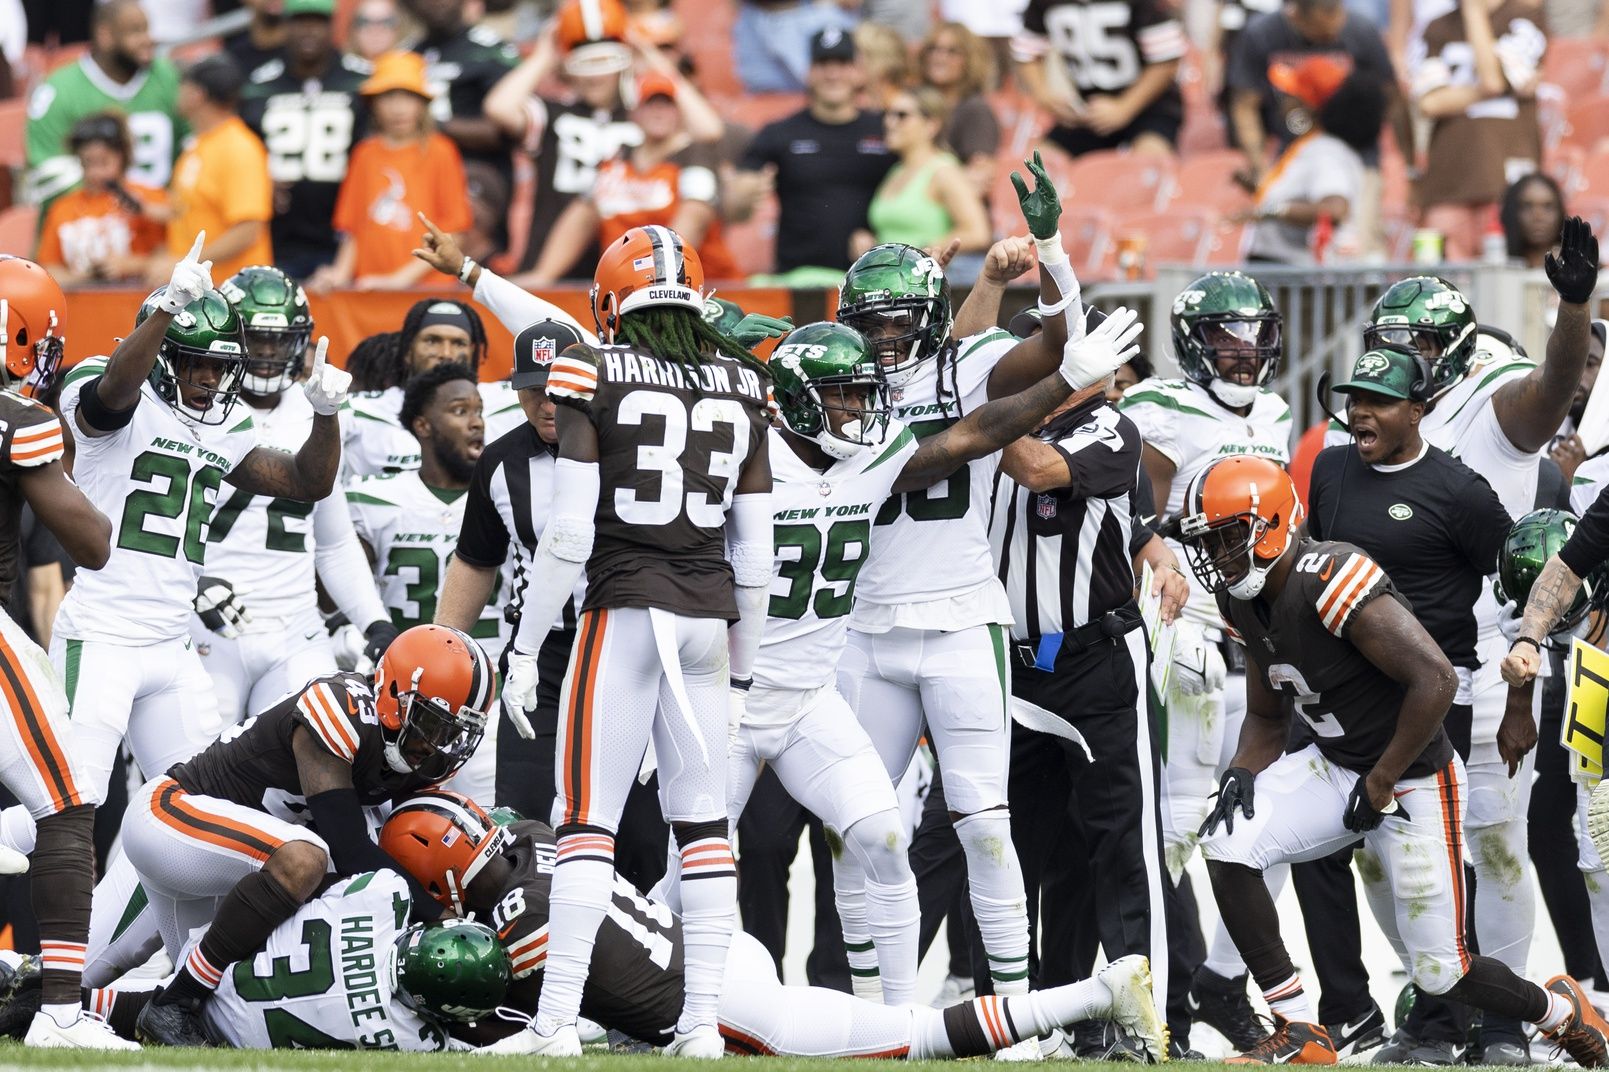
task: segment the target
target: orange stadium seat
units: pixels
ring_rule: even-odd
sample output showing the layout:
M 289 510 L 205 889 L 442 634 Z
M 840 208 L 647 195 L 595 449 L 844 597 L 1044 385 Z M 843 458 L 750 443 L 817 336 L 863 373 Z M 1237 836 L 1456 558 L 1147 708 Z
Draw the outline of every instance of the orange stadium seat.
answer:
M 38 223 L 38 209 L 33 206 L 18 205 L 0 211 L 0 252 L 21 256 L 32 256 Z
M 1175 165 L 1170 157 L 1141 156 L 1117 151 L 1103 151 L 1085 155 L 1073 161 L 1066 174 L 1067 185 L 1062 187 L 1060 178 L 1053 169 L 1052 174 L 1063 193 L 1064 202 L 1076 201 L 1084 204 L 1099 205 L 1120 213 L 1156 212 L 1164 206 L 1171 188 Z
M 1596 198 L 1609 197 L 1609 145 L 1604 145 L 1596 151 L 1585 154 L 1581 161 L 1575 181 L 1565 189 L 1573 210 L 1574 199 L 1573 195 Z
M 1244 156 L 1236 150 L 1220 149 L 1187 157 L 1181 163 L 1174 181 L 1174 191 L 1169 201 L 1170 206 L 1214 209 L 1222 214 L 1251 206 L 1251 196 L 1233 178 L 1234 173 L 1246 165 Z
M 1568 107 L 1564 140 L 1582 147 L 1590 152 L 1609 137 L 1609 97 L 1602 96 L 1573 101 Z
M 1246 247 L 1250 240 L 1251 224 L 1221 221 L 1211 230 L 1205 261 L 1212 267 L 1237 266 L 1245 262 Z
M 26 101 L 22 99 L 0 101 L 0 168 L 23 167 L 26 161 L 25 131 L 26 127 Z
M 1130 236 L 1143 236 L 1145 274 L 1151 277 L 1159 264 L 1200 265 L 1213 247 L 1214 234 L 1217 228 L 1217 216 L 1209 211 L 1187 210 L 1135 214 L 1125 216 L 1116 230 L 1118 241 Z
M 1609 88 L 1609 49 L 1603 42 L 1589 38 L 1568 38 L 1558 37 L 1549 39 L 1542 67 L 1543 82 L 1560 87 L 1569 97 L 1578 98 L 1600 94 Z
M 1225 120 L 1214 107 L 1194 107 L 1187 105 L 1179 134 L 1177 150 L 1186 161 L 1199 154 L 1227 151 L 1229 145 Z

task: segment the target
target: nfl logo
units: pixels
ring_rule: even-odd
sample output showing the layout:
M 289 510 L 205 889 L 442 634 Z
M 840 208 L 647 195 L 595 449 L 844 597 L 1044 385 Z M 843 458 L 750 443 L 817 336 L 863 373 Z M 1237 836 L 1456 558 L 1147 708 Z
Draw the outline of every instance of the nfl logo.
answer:
M 1040 494 L 1037 498 L 1036 512 L 1041 519 L 1051 519 L 1057 516 L 1057 503 L 1053 496 Z
M 546 367 L 554 361 L 557 355 L 557 345 L 555 340 L 546 338 L 533 339 L 531 356 L 532 364 L 538 368 Z

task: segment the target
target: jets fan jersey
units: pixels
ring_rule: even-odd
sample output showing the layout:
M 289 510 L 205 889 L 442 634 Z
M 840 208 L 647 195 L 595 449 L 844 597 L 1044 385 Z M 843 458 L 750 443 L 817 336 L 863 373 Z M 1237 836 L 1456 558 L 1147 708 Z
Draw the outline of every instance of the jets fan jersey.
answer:
M 434 621 L 438 596 L 462 528 L 466 501 L 466 490 L 436 491 L 424 484 L 417 470 L 363 478 L 349 488 L 346 498 L 358 535 L 375 553 L 375 581 L 394 625 L 400 630 Z M 503 573 L 498 572 L 486 606 L 470 631 L 495 663 L 499 655 Z
M 60 460 L 64 452 L 64 437 L 60 420 L 46 407 L 11 390 L 0 391 L 0 606 L 7 603 L 18 573 L 19 518 L 25 498 L 17 482 L 24 473 Z
M 1578 517 L 1582 516 L 1609 483 L 1609 453 L 1601 453 L 1583 461 L 1575 471 L 1570 492 L 1570 508 Z
M 769 689 L 808 690 L 831 684 L 845 642 L 850 608 L 856 594 L 857 576 L 867 559 L 873 520 L 918 444 L 913 433 L 897 421 L 891 421 L 881 445 L 863 450 L 854 458 L 835 462 L 824 474 L 801 460 L 780 430 L 771 430 L 772 502 L 776 555 L 768 615 L 753 670 L 754 683 Z M 751 704 L 749 721 L 760 721 L 760 706 Z
M 273 930 L 263 950 L 230 966 L 202 1015 L 211 1035 L 229 1047 L 247 1049 L 365 1049 L 431 1052 L 466 1046 L 451 1044 L 446 1034 L 403 1004 L 395 995 L 390 962 L 394 940 L 407 925 L 410 901 L 408 884 L 394 872 L 384 870 L 342 879 Z
M 200 425 L 184 418 L 145 383 L 131 421 L 124 428 L 100 437 L 77 435 L 74 479 L 90 500 L 113 524 L 110 559 L 102 569 L 79 571 L 58 613 L 54 630 L 64 638 L 137 646 L 188 636 L 197 580 L 205 559 L 206 531 L 223 480 L 257 444 L 250 410 L 237 405 L 223 426 Z M 68 375 L 58 405 L 64 420 L 74 420 L 83 387 L 105 370 L 105 358 L 94 358 L 75 367 Z
M 874 518 L 871 552 L 858 580 L 850 625 L 863 632 L 881 633 L 896 626 L 935 629 L 954 629 L 1011 621 L 1008 601 L 995 575 L 987 531 L 988 512 L 999 454 L 974 460 L 931 488 L 888 498 Z M 910 380 L 892 393 L 894 415 L 919 439 L 937 433 L 988 401 L 987 381 L 995 366 L 1019 341 L 1006 332 L 996 329 L 959 340 L 953 361 L 924 361 Z
M 351 397 L 341 411 L 343 477 L 348 481 L 364 476 L 418 469 L 421 460 L 419 442 L 399 421 L 405 389 L 399 386 L 376 392 L 362 392 Z M 516 393 L 507 381 L 480 384 L 485 425 L 485 441 L 489 443 L 526 420 Z

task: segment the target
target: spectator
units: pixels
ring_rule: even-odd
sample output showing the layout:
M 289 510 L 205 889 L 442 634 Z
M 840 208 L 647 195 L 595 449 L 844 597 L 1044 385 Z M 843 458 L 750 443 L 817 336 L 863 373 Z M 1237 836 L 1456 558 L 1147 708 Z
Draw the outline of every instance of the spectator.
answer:
M 334 259 L 337 243 L 330 224 L 351 148 L 363 133 L 356 93 L 370 69 L 365 61 L 340 54 L 333 37 L 334 0 L 282 0 L 286 43 L 282 54 L 253 71 L 242 94 L 242 118 L 268 145 L 270 175 L 274 183 L 274 213 L 270 232 L 278 266 L 294 278 L 304 279 Z
M 226 279 L 244 266 L 274 264 L 269 225 L 272 214 L 272 185 L 269 175 L 267 149 L 236 114 L 244 77 L 238 66 L 226 54 L 216 54 L 197 61 L 185 71 L 179 87 L 179 111 L 195 136 L 176 164 L 170 194 L 172 212 L 167 231 L 167 256 L 157 255 L 147 267 L 147 282 L 154 286 L 167 282 L 174 263 L 186 254 L 200 231 L 207 234 L 199 260 L 211 260 L 215 279 Z
M 548 286 L 562 278 L 579 278 L 574 267 L 589 245 L 605 248 L 632 228 L 657 224 L 671 227 L 698 252 L 706 280 L 736 279 L 742 276 L 720 233 L 716 150 L 712 144 L 695 142 L 686 132 L 676 83 L 664 75 L 647 75 L 637 83 L 638 104 L 631 116 L 642 132 L 642 143 L 600 166 L 592 192 L 572 200 L 550 233 L 535 268 L 515 281 L 530 289 Z
M 244 0 L 244 5 L 251 13 L 251 19 L 246 28 L 223 39 L 223 51 L 231 56 L 243 72 L 249 75 L 262 65 L 279 55 L 287 40 L 285 0 Z
M 1377 144 L 1384 117 L 1385 91 L 1369 73 L 1355 72 L 1338 86 L 1307 91 L 1315 122 L 1313 128 L 1290 144 L 1271 167 L 1258 188 L 1256 205 L 1249 215 L 1255 223 L 1248 255 L 1252 260 L 1302 265 L 1315 263 L 1312 232 L 1321 217 L 1329 217 L 1335 229 L 1334 245 L 1356 247 L 1357 243 L 1342 236 L 1354 226 L 1354 208 L 1363 193 L 1364 169 L 1362 154 Z
M 856 19 L 838 4 L 827 0 L 741 0 L 733 31 L 732 48 L 740 81 L 748 93 L 793 93 L 808 89 L 809 68 L 815 59 L 809 45 L 820 33 L 831 30 L 843 33 L 853 28 Z
M 1022 30 L 1027 0 L 939 0 L 937 16 L 941 21 L 962 25 L 988 45 L 998 70 L 1005 71 L 1011 68 L 1011 42 Z
M 1310 109 L 1296 97 L 1277 88 L 1288 70 L 1312 55 L 1325 58 L 1343 72 L 1362 71 L 1387 88 L 1399 146 L 1414 144 L 1406 129 L 1407 115 L 1395 90 L 1396 77 L 1379 30 L 1362 17 L 1348 13 L 1342 0 L 1290 0 L 1282 10 L 1254 18 L 1235 40 L 1226 75 L 1230 98 L 1230 115 L 1235 141 L 1248 156 L 1247 182 L 1252 189 L 1261 181 L 1270 151 L 1276 156 L 1314 125 Z M 1378 156 L 1373 151 L 1365 156 L 1365 163 L 1373 168 Z
M 465 254 L 480 263 L 495 263 L 502 252 L 496 238 L 506 219 L 510 207 L 511 191 L 497 171 L 482 162 L 469 162 L 464 165 L 471 213 L 471 225 L 461 238 L 461 247 Z
M 1530 268 L 1542 268 L 1546 254 L 1557 247 L 1565 216 L 1562 191 L 1557 182 L 1544 172 L 1533 172 L 1510 185 L 1504 194 L 1499 215 L 1509 259 Z
M 1182 121 L 1183 103 L 1177 80 L 1178 67 L 1188 44 L 1173 6 L 1165 0 L 1030 0 L 1024 15 L 1023 30 L 1012 45 L 1026 91 L 1056 120 L 1048 138 L 1072 156 L 1104 149 L 1127 147 L 1138 153 L 1171 154 Z M 1064 63 L 1074 92 L 1070 95 L 1052 84 L 1044 63 L 1053 48 Z
M 333 223 L 341 238 L 334 263 L 318 270 L 307 285 L 318 292 L 353 284 L 360 289 L 405 289 L 420 281 L 429 266 L 411 256 L 419 230 L 417 214 L 423 212 L 450 233 L 466 232 L 472 224 L 463 159 L 451 140 L 433 128 L 424 59 L 416 53 L 394 52 L 381 56 L 359 91 L 368 106 L 376 133 L 362 140 L 353 151 L 337 200 Z
M 81 167 L 82 185 L 53 201 L 42 225 L 36 260 L 62 285 L 143 279 L 147 258 L 164 244 L 165 197 L 162 191 L 124 180 L 131 156 L 131 139 L 121 113 L 107 112 L 80 120 L 69 134 L 69 143 Z
M 147 187 L 164 188 L 170 183 L 173 162 L 186 130 L 177 108 L 179 73 L 170 61 L 156 58 L 147 18 L 138 0 L 107 0 L 94 8 L 90 52 L 77 62 L 57 70 L 34 90 L 28 104 L 27 155 L 31 201 L 45 203 L 76 184 L 80 177 L 78 161 L 67 145 L 68 132 L 79 119 L 114 108 L 126 114 L 133 144 L 128 179 Z
M 857 230 L 852 238 L 851 258 L 882 242 L 899 242 L 937 252 L 958 240 L 960 254 L 980 254 L 988 248 L 993 238 L 983 203 L 956 158 L 941 144 L 940 137 L 948 116 L 942 96 L 935 90 L 924 87 L 897 94 L 883 115 L 886 145 L 900 158 L 881 183 L 868 206 L 868 229 Z M 969 269 L 963 272 L 959 261 L 951 263 L 947 272 L 957 282 L 971 282 L 981 265 L 981 258 L 973 257 Z
M 394 0 L 362 0 L 354 12 L 348 32 L 347 47 L 350 54 L 371 63 L 381 55 L 397 49 L 401 38 L 401 20 Z
M 779 204 L 776 271 L 789 274 L 805 268 L 825 269 L 829 278 L 848 268 L 852 232 L 865 226 L 871 198 L 894 162 L 884 141 L 882 117 L 876 112 L 862 112 L 855 101 L 860 79 L 852 37 L 836 29 L 821 31 L 811 40 L 806 109 L 761 128 L 742 159 L 731 204 L 740 217 L 750 211 L 769 187 L 774 187 Z M 819 270 L 794 277 L 800 282 L 822 275 Z
M 1445 258 L 1452 260 L 1470 259 L 1480 250 L 1484 229 L 1493 221 L 1504 190 L 1514 177 L 1536 169 L 1541 149 L 1535 94 L 1547 41 L 1537 12 L 1503 0 L 1462 0 L 1460 7 L 1428 22 L 1423 37 L 1423 54 L 1411 76 L 1419 111 L 1431 122 L 1425 169 L 1416 188 L 1423 226 L 1443 233 Z
M 632 27 L 644 36 L 657 43 L 673 42 L 683 35 L 683 23 L 671 8 L 670 0 L 624 0 L 624 5 Z
M 958 22 L 943 22 L 933 29 L 917 54 L 920 82 L 942 93 L 950 110 L 942 138 L 960 160 L 979 195 L 987 199 L 995 178 L 996 158 L 1001 142 L 1001 128 L 984 94 L 993 88 L 996 76 L 995 58 L 988 43 Z
M 908 48 L 898 32 L 887 26 L 869 22 L 864 22 L 855 28 L 852 35 L 865 77 L 862 100 L 865 107 L 877 110 L 886 108 L 895 94 L 903 90 L 913 79 L 911 58 Z
M 1217 0 L 1214 18 L 1208 28 L 1207 38 L 1201 50 L 1201 75 L 1209 94 L 1214 98 L 1219 110 L 1226 119 L 1230 116 L 1232 97 L 1227 81 L 1226 70 L 1235 42 L 1248 23 L 1257 16 L 1280 11 L 1280 0 Z M 1225 122 L 1226 132 L 1231 147 L 1245 149 L 1238 144 L 1236 128 L 1232 122 Z M 1396 0 L 1404 5 L 1412 0 Z

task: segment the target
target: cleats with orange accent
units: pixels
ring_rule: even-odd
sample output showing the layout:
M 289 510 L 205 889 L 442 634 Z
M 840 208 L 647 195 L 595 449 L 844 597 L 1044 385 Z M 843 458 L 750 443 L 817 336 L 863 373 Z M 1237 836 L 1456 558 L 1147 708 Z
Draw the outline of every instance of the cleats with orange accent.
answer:
M 1337 1052 L 1327 1031 L 1321 1024 L 1288 1021 L 1275 1014 L 1273 1033 L 1250 1049 L 1227 1060 L 1228 1064 L 1287 1064 L 1332 1065 L 1338 1063 Z
M 1560 1028 L 1545 1034 L 1555 1045 L 1567 1053 L 1583 1068 L 1609 1066 L 1609 1024 L 1598 1014 L 1581 985 L 1570 976 L 1561 974 L 1550 979 L 1546 985 L 1547 991 L 1562 996 L 1571 1006 L 1571 1015 Z

